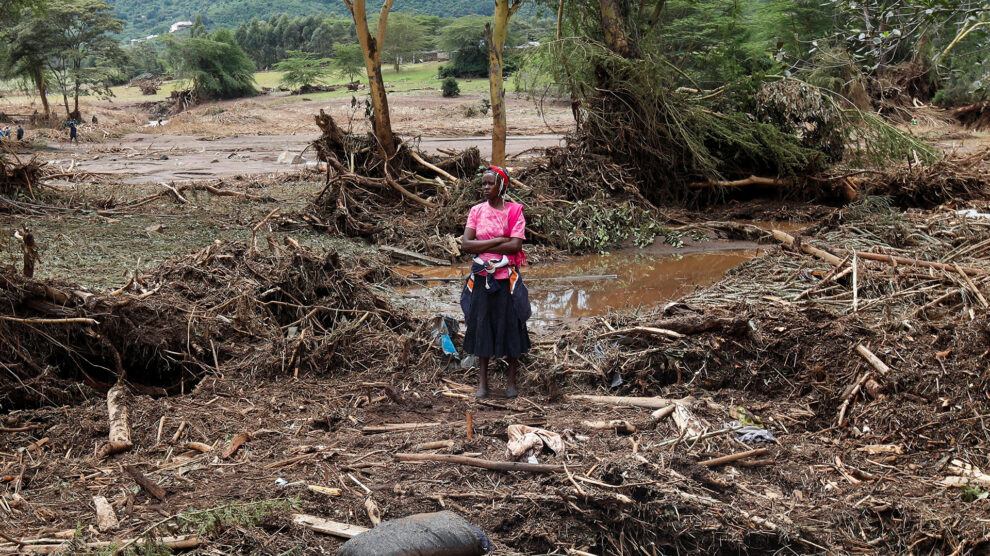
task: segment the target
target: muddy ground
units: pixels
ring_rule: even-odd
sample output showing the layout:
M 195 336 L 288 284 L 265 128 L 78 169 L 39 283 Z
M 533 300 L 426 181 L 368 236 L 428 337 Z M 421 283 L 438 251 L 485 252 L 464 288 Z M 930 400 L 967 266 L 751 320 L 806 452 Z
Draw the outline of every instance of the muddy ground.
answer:
M 375 502 L 384 520 L 441 508 L 456 511 L 486 531 L 500 554 L 833 553 L 982 554 L 990 537 L 987 382 L 990 329 L 986 300 L 990 271 L 990 206 L 978 198 L 921 210 L 864 201 L 844 208 L 773 200 L 733 202 L 701 212 L 668 211 L 668 226 L 703 230 L 699 241 L 738 240 L 717 222 L 790 221 L 790 232 L 840 258 L 838 267 L 756 231 L 759 250 L 723 278 L 682 297 L 533 326 L 534 349 L 523 362 L 521 398 L 503 398 L 503 369 L 496 369 L 491 399 L 473 399 L 474 371 L 446 358 L 434 338 L 433 308 L 393 289 L 404 285 L 378 250 L 361 242 L 315 232 L 298 217 L 323 186 L 323 174 L 307 168 L 274 176 L 186 176 L 256 197 L 219 197 L 203 191 L 168 194 L 131 208 L 126 202 L 162 192 L 162 185 L 130 176 L 85 174 L 144 143 L 109 129 L 108 138 L 81 145 L 76 166 L 60 151 L 44 152 L 71 175 L 42 192 L 40 205 L 71 202 L 76 209 L 2 215 L 2 309 L 4 405 L 0 419 L 0 552 L 100 550 L 99 541 L 149 551 L 165 536 L 187 535 L 201 553 L 330 554 L 344 541 L 292 523 L 296 512 L 371 527 L 367 499 Z M 399 462 L 396 453 L 459 455 L 506 462 L 506 427 L 523 423 L 563 434 L 566 451 L 535 455 L 541 464 L 563 465 L 546 473 L 500 472 L 441 462 Z M 133 448 L 100 458 L 110 430 L 106 396 L 115 376 L 112 352 L 122 359 Z M 40 249 L 37 283 L 18 279 L 22 254 L 11 230 L 31 228 Z M 651 409 L 578 399 L 575 395 L 659 397 L 678 414 L 652 421 Z M 960 265 L 945 269 L 858 259 L 854 268 L 847 249 Z M 92 318 L 102 323 L 40 323 L 54 295 L 39 282 L 70 297 L 56 318 Z M 743 442 L 730 430 L 733 420 L 764 426 L 777 440 L 765 443 Z M 97 529 L 96 496 L 106 497 L 120 523 Z M 157 498 L 124 468 L 131 466 L 165 490 Z M 252 230 L 278 207 L 281 216 L 257 228 L 257 250 L 251 249 Z M 235 154 L 242 137 L 210 140 Z M 754 450 L 765 450 L 727 464 L 710 460 Z M 163 166 L 136 167 L 134 173 L 174 172 Z M 389 424 L 419 424 L 412 429 L 378 432 Z M 587 421 L 628 421 L 600 430 Z M 308 485 L 341 489 L 337 495 L 310 490 Z M 188 170 L 212 172 L 191 159 Z M 227 455 L 238 434 L 245 443 Z M 419 444 L 450 441 L 436 450 Z

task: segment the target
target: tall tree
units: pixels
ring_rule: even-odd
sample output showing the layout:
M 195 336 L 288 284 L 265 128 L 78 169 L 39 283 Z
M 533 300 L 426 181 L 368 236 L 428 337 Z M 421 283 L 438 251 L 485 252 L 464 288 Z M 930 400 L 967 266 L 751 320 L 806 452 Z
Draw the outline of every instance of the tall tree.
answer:
M 493 120 L 492 147 L 492 163 L 502 167 L 505 163 L 506 133 L 505 95 L 503 73 L 503 58 L 510 17 L 516 12 L 521 4 L 521 0 L 503 0 L 495 0 L 494 27 L 486 25 L 486 32 L 488 36 L 489 52 L 489 71 L 490 91 Z
M 47 48 L 39 48 L 51 38 L 44 28 L 30 24 L 28 19 L 11 28 L 3 35 L 9 47 L 8 55 L 5 61 L 4 73 L 21 78 L 31 83 L 38 92 L 46 118 L 51 112 L 48 97 L 48 69 Z
M 382 58 L 382 50 L 384 46 L 389 12 L 395 0 L 384 0 L 380 12 L 375 36 L 371 35 L 368 23 L 365 0 L 343 0 L 352 15 L 360 44 L 362 49 L 369 82 L 370 93 L 373 110 L 373 130 L 384 158 L 389 161 L 396 152 L 395 138 L 391 127 L 387 96 L 383 81 L 381 68 Z
M 15 66 L 19 65 L 40 90 L 47 89 L 46 79 L 38 75 L 36 67 L 39 60 L 44 60 L 46 68 L 62 95 L 67 117 L 79 119 L 79 96 L 86 93 L 109 94 L 109 81 L 116 68 L 126 63 L 126 55 L 110 34 L 122 32 L 123 22 L 113 16 L 113 9 L 102 0 L 48 0 L 44 13 L 27 17 L 15 28 L 11 59 Z M 69 95 L 74 101 L 73 109 L 69 108 Z M 47 102 L 42 94 L 43 105 Z
M 400 65 L 403 60 L 410 60 L 427 47 L 429 43 L 426 34 L 426 27 L 412 16 L 402 13 L 397 13 L 390 16 L 387 27 L 388 42 L 383 48 L 383 56 L 393 62 L 394 70 L 398 73 L 400 69 Z
M 197 99 L 204 100 L 235 98 L 256 94 L 253 62 L 236 43 L 232 32 L 224 28 L 215 32 L 208 38 L 188 38 L 181 42 L 169 37 L 167 41 L 167 60 L 178 77 L 192 79 L 194 93 Z
M 363 67 L 364 62 L 362 50 L 359 44 L 340 44 L 335 49 L 336 56 L 335 56 L 333 65 L 341 75 L 347 78 L 349 82 L 353 82 L 359 75 Z

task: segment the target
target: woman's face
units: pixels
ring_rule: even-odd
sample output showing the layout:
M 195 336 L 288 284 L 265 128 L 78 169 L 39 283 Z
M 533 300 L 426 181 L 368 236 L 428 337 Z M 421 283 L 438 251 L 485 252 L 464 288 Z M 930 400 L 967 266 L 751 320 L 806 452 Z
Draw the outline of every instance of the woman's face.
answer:
M 496 175 L 488 173 L 483 176 L 482 183 L 482 191 L 484 199 L 490 202 L 497 200 L 500 196 L 499 188 L 496 184 Z

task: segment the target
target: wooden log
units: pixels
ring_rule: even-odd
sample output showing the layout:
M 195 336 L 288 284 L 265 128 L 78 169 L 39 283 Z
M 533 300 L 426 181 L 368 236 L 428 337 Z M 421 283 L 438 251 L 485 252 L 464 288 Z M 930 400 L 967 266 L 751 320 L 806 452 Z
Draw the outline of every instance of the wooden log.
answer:
M 437 441 L 416 444 L 410 448 L 414 451 L 424 451 L 447 448 L 451 448 L 454 444 L 454 440 L 443 440 Z
M 768 454 L 766 447 L 752 450 L 728 455 L 699 462 L 699 465 L 707 467 L 711 467 L 721 465 L 748 458 Z
M 436 258 L 412 251 L 396 247 L 385 245 L 379 245 L 378 248 L 382 251 L 400 256 L 434 265 L 443 266 L 450 266 L 450 261 Z
M 648 420 L 652 423 L 655 423 L 673 414 L 676 408 L 676 404 L 672 404 L 672 405 L 659 409 L 651 413 Z
M 5 316 L 0 316 L 0 320 L 26 324 L 77 324 L 100 325 L 99 321 L 89 318 L 21 318 Z
M 881 375 L 886 376 L 892 370 L 881 360 L 867 348 L 862 344 L 858 344 L 855 349 L 862 356 L 869 362 L 872 367 L 878 371 Z
M 141 488 L 159 500 L 164 501 L 167 494 L 165 489 L 144 475 L 133 466 L 129 465 L 125 465 L 123 468 L 125 472 L 129 474 Z
M 659 328 L 638 326 L 606 332 L 597 335 L 593 338 L 597 339 L 615 335 L 642 334 L 649 334 L 659 336 L 664 336 L 672 338 L 682 338 L 684 335 L 675 331 Z
M 837 256 L 802 242 L 800 246 L 804 252 L 817 257 L 835 266 L 842 265 L 842 259 Z M 792 248 L 796 240 L 794 237 L 787 233 L 779 230 L 772 230 L 772 234 L 774 238 Z
M 682 435 L 695 436 L 700 436 L 706 427 L 702 422 L 690 409 L 688 405 L 680 403 L 674 403 L 675 407 L 672 415 L 675 422 Z
M 122 384 L 118 383 L 107 392 L 107 403 L 110 427 L 107 444 L 103 446 L 97 455 L 102 458 L 128 450 L 133 446 L 130 436 L 128 409 L 125 403 L 126 393 Z
M 242 432 L 235 435 L 226 449 L 222 452 L 221 457 L 224 459 L 228 459 L 245 443 L 250 439 L 250 434 Z
M 574 395 L 567 395 L 566 399 L 572 401 L 587 401 L 605 404 L 609 405 L 639 407 L 651 409 L 662 409 L 675 404 L 689 405 L 694 402 L 693 398 L 685 398 L 678 400 L 674 400 L 658 397 L 639 397 L 587 395 L 576 394 Z
M 212 451 L 213 447 L 209 445 L 204 443 L 191 441 L 186 443 L 186 448 L 192 450 L 202 453 L 206 453 Z
M 293 523 L 319 533 L 336 536 L 349 539 L 370 529 L 368 528 L 353 524 L 348 524 L 329 520 L 315 516 L 306 514 L 293 514 L 292 519 Z
M 104 532 L 115 529 L 119 526 L 119 522 L 113 508 L 105 497 L 101 496 L 94 496 L 93 501 L 97 516 L 97 527 L 99 531 Z
M 380 509 L 373 499 L 369 496 L 364 503 L 365 510 L 373 526 L 378 526 L 382 522 Z
M 366 426 L 361 429 L 364 434 L 372 434 L 394 432 L 404 432 L 435 427 L 443 425 L 443 423 L 435 422 L 418 422 L 416 423 L 396 423 L 370 426 Z
M 872 253 L 857 251 L 856 253 L 859 258 L 889 263 L 895 265 L 916 266 L 927 267 L 954 272 L 960 271 L 971 276 L 985 275 L 988 271 L 974 268 L 909 258 L 900 256 Z
M 400 453 L 395 455 L 396 460 L 402 462 L 431 461 L 471 466 L 496 471 L 514 472 L 518 471 L 540 473 L 550 473 L 565 472 L 564 466 L 560 465 L 534 464 L 518 462 L 508 462 L 487 460 L 471 457 L 440 454 L 406 454 Z
M 589 421 L 582 421 L 582 425 L 587 428 L 595 430 L 614 430 L 620 433 L 627 433 L 631 434 L 636 432 L 636 427 L 627 421 L 623 420 L 595 421 Z
M 440 168 L 430 163 L 417 154 L 414 150 L 410 149 L 408 151 L 414 159 L 425 167 L 450 181 L 456 183 L 459 181 L 457 178 Z
M 702 188 L 723 187 L 739 187 L 753 185 L 760 185 L 778 187 L 788 187 L 793 184 L 793 180 L 789 179 L 769 178 L 752 175 L 747 178 L 736 180 L 716 180 L 701 182 L 692 182 L 689 187 L 698 189 Z

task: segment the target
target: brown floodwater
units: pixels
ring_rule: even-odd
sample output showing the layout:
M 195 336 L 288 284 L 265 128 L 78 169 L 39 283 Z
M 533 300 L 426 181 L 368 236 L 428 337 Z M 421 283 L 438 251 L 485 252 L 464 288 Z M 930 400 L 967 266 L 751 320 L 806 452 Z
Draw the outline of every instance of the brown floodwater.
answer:
M 529 289 L 534 319 L 541 321 L 603 315 L 610 310 L 653 306 L 676 299 L 700 287 L 707 286 L 721 279 L 728 270 L 759 255 L 757 244 L 744 242 L 720 242 L 716 250 L 660 255 L 639 251 L 627 251 L 610 254 L 575 257 L 564 262 L 525 266 L 521 271 Z M 448 279 L 445 281 L 424 281 L 422 286 L 403 288 L 406 293 L 430 298 L 441 303 L 440 310 L 456 309 L 461 282 L 449 279 L 466 277 L 471 265 L 466 265 L 443 267 L 406 266 L 398 268 L 403 274 L 411 277 Z

